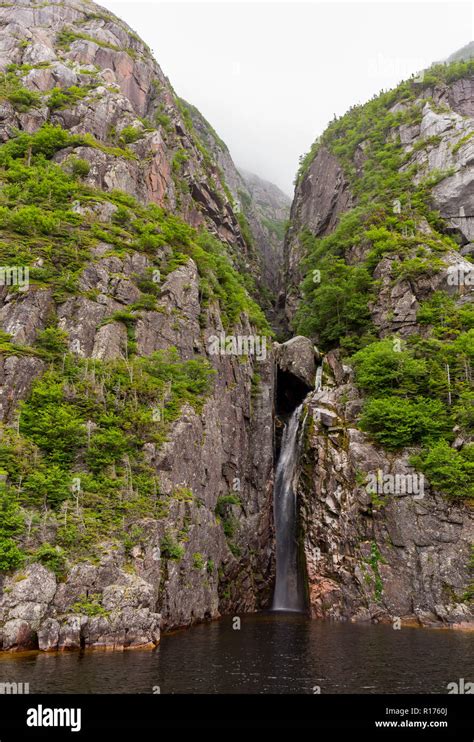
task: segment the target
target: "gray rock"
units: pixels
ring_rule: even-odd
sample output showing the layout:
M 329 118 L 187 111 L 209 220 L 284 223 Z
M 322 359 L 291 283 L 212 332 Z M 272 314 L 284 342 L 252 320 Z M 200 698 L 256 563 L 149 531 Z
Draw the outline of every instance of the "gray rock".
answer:
M 120 358 L 125 358 L 127 354 L 127 330 L 125 324 L 118 322 L 113 322 L 99 328 L 95 336 L 92 353 L 92 357 L 100 360 L 104 360 Z
M 280 345 L 276 343 L 276 358 L 279 369 L 294 376 L 305 384 L 309 388 L 314 388 L 316 370 L 315 355 L 316 351 L 314 345 L 308 338 L 301 336 L 297 336 Z
M 87 623 L 87 618 L 77 615 L 69 615 L 60 625 L 59 631 L 58 648 L 62 650 L 71 650 L 80 649 L 82 642 L 82 628 L 85 623 Z
M 341 387 L 328 387 L 324 393 L 314 393 L 309 400 L 309 409 L 316 425 L 308 428 L 305 455 L 299 466 L 304 467 L 305 477 L 300 477 L 298 487 L 312 616 L 323 618 L 348 618 L 355 620 L 387 621 L 395 616 L 424 625 L 440 624 L 466 625 L 474 619 L 472 611 L 461 599 L 469 582 L 469 555 L 474 533 L 474 517 L 468 504 L 449 502 L 430 490 L 426 482 L 421 490 L 414 483 L 410 491 L 371 494 L 369 475 L 381 474 L 409 478 L 416 473 L 409 463 L 409 453 L 389 454 L 374 446 L 363 432 L 344 423 L 345 404 L 340 400 L 347 395 L 351 384 Z M 336 413 L 341 425 L 338 435 L 325 436 L 323 415 L 327 415 L 327 423 L 334 424 Z M 381 589 L 375 587 L 380 579 Z M 374 553 L 377 567 L 374 571 Z
M 10 422 L 16 414 L 18 403 L 28 395 L 35 380 L 44 370 L 45 364 L 38 358 L 26 356 L 8 356 L 0 359 L 0 420 Z
M 60 624 L 56 619 L 48 618 L 42 622 L 38 631 L 38 648 L 43 651 L 53 651 L 58 649 L 60 634 Z
M 0 631 L 1 647 L 4 651 L 9 650 L 24 650 L 35 649 L 37 640 L 36 633 L 31 627 L 29 623 L 21 619 L 13 619 L 5 622 Z
M 8 294 L 1 303 L 0 314 L 0 322 L 4 331 L 12 335 L 12 341 L 21 345 L 30 345 L 34 342 L 39 331 L 44 328 L 49 317 L 53 310 L 53 303 L 50 290 L 37 290 L 30 286 L 29 290 L 19 295 Z

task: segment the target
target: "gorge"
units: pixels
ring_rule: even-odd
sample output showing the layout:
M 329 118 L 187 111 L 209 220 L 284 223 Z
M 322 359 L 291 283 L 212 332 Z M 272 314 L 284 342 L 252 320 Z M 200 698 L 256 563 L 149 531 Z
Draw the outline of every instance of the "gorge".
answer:
M 474 62 L 470 53 L 427 70 L 334 121 L 301 161 L 292 202 L 275 186 L 237 168 L 225 143 L 194 106 L 178 97 L 145 44 L 124 22 L 89 0 L 25 0 L 0 6 L 0 261 L 6 270 L 0 287 L 0 650 L 170 649 L 170 666 L 181 664 L 179 642 L 191 642 L 175 630 L 207 622 L 193 629 L 197 650 L 234 653 L 231 630 L 223 618 L 221 630 L 209 620 L 243 615 L 255 647 L 295 628 L 295 656 L 314 659 L 297 691 L 305 690 L 317 665 L 317 649 L 327 629 L 329 657 L 340 657 L 339 648 L 357 637 L 369 647 L 371 630 L 381 649 L 396 657 L 392 626 L 399 623 L 407 633 L 401 655 L 409 656 L 416 627 L 460 629 L 420 635 L 419 650 L 439 646 L 439 651 L 462 664 L 467 630 L 472 629 L 473 487 L 472 402 L 472 248 L 474 243 Z M 445 685 L 450 676 L 434 673 L 431 690 Z M 355 691 L 343 678 L 333 677 L 334 687 Z M 235 339 L 234 351 L 214 339 Z M 242 351 L 242 338 L 255 342 Z M 216 692 L 214 680 L 202 692 Z

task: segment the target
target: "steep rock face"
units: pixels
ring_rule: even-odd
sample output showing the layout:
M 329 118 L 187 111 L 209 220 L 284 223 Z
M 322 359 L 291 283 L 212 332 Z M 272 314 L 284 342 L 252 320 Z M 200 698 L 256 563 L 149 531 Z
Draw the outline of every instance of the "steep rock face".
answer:
M 406 169 L 417 165 L 416 180 L 421 181 L 429 172 L 438 171 L 448 174 L 433 188 L 433 200 L 442 215 L 462 236 L 464 244 L 471 242 L 474 238 L 474 199 L 472 183 L 472 170 L 474 159 L 474 79 L 460 79 L 448 86 L 434 88 L 429 90 L 429 100 L 424 106 L 419 124 L 400 126 L 400 138 L 409 157 L 405 166 Z M 431 138 L 428 148 L 417 148 L 416 143 Z
M 286 296 L 286 315 L 289 322 L 293 317 L 300 297 L 299 285 L 303 277 L 301 262 L 304 257 L 304 251 L 301 246 L 299 237 L 302 229 L 308 229 L 316 236 L 323 236 L 330 233 L 337 223 L 339 216 L 352 206 L 353 200 L 348 182 L 338 161 L 325 147 L 320 147 L 307 172 L 297 185 L 291 208 L 289 228 L 285 239 L 284 254 L 284 269 Z
M 290 209 L 291 200 L 275 185 L 243 170 L 239 170 L 234 163 L 227 146 L 195 107 L 183 102 L 189 111 L 195 128 L 204 144 L 209 149 L 222 172 L 232 197 L 235 209 L 248 223 L 261 270 L 263 285 L 269 288 L 276 295 L 281 291 L 284 232 Z
M 428 72 L 421 90 L 413 83 L 410 94 L 401 100 L 393 96 L 387 110 L 362 107 L 335 128 L 334 140 L 324 135 L 303 162 L 296 187 L 285 247 L 286 309 L 289 320 L 293 319 L 302 299 L 300 284 L 305 272 L 302 263 L 312 245 L 315 252 L 314 268 L 320 268 L 326 256 L 314 238 L 331 238 L 346 213 L 351 210 L 358 229 L 339 230 L 340 244 L 324 242 L 332 256 L 354 269 L 362 265 L 374 281 L 367 312 L 365 345 L 382 338 L 392 338 L 394 351 L 415 348 L 414 357 L 424 357 L 419 347 L 455 339 L 462 330 L 468 338 L 468 323 L 451 332 L 448 320 L 430 315 L 420 318 L 420 311 L 437 300 L 451 302 L 451 314 L 467 312 L 472 303 L 472 278 L 474 166 L 473 151 L 473 79 L 472 70 Z M 389 622 L 396 617 L 412 623 L 472 626 L 473 616 L 469 602 L 470 568 L 474 526 L 471 500 L 443 495 L 425 479 L 422 493 L 386 489 L 384 494 L 367 486 L 374 476 L 394 482 L 419 482 L 420 473 L 409 462 L 420 446 L 385 449 L 361 429 L 361 416 L 367 400 L 349 364 L 347 349 L 357 334 L 336 330 L 331 338 L 318 314 L 318 327 L 330 351 L 324 359 L 323 388 L 306 397 L 305 446 L 300 465 L 298 490 L 302 549 L 307 567 L 309 606 L 313 616 Z M 338 278 L 329 261 L 324 265 L 330 280 L 317 273 L 313 283 L 324 283 L 295 326 L 300 330 L 311 309 L 318 311 L 318 296 L 327 304 L 332 290 L 335 306 L 322 317 L 328 322 L 336 311 L 344 318 L 343 283 L 331 286 L 331 278 Z M 377 154 L 400 162 L 399 175 L 424 188 L 420 201 L 411 185 L 391 190 L 390 172 L 376 165 Z M 473 436 L 468 423 L 454 427 L 448 443 L 454 453 L 468 448 Z M 471 362 L 461 355 L 452 362 L 466 363 L 457 390 L 472 390 Z M 356 120 L 362 129 L 352 149 L 346 144 Z M 382 128 L 369 139 L 369 127 L 374 123 Z M 376 240 L 381 233 L 389 239 L 382 248 Z M 346 341 L 342 354 L 335 336 L 339 335 Z M 434 220 L 428 209 L 435 208 L 443 220 Z M 389 394 L 381 385 L 371 397 Z M 449 386 L 440 399 L 450 405 Z M 440 235 L 455 238 L 439 246 Z M 391 230 L 400 236 L 390 245 Z M 399 214 L 402 226 L 393 226 Z M 318 331 L 311 338 L 319 345 Z M 381 133 L 386 112 L 388 122 Z
M 222 239 L 246 251 L 246 245 L 216 165 L 205 157 L 169 83 L 147 47 L 127 25 L 109 12 L 92 3 L 54 0 L 44 4 L 27 0 L 19 6 L 8 5 L 0 9 L 0 23 L 2 27 L 2 48 L 0 52 L 0 69 L 5 70 L 12 64 L 18 67 L 19 82 L 26 89 L 40 96 L 35 106 L 23 111 L 8 99 L 3 101 L 0 113 L 0 137 L 5 141 L 16 128 L 32 132 L 47 121 L 62 126 L 74 134 L 87 134 L 94 138 L 89 145 L 76 153 L 91 164 L 87 182 L 98 188 L 123 190 L 144 202 L 153 202 L 182 214 L 194 226 L 206 224 Z M 58 98 L 52 104 L 49 95 L 52 90 L 62 91 L 66 98 Z
M 415 182 L 420 182 L 431 174 L 436 177 L 438 173 L 444 174 L 431 190 L 433 204 L 455 232 L 460 235 L 465 254 L 471 253 L 470 244 L 473 240 L 473 174 L 474 82 L 471 76 L 451 82 L 424 87 L 422 93 L 410 104 L 423 108 L 418 121 L 402 124 L 390 132 L 386 139 L 400 140 L 407 157 L 402 169 L 407 171 L 416 166 Z M 301 243 L 301 234 L 305 229 L 318 238 L 332 233 L 342 215 L 358 204 L 342 164 L 322 143 L 298 179 L 291 211 L 290 225 L 285 244 L 284 266 L 287 298 L 286 302 L 288 318 L 292 320 L 301 295 L 298 287 L 302 279 L 301 261 L 306 255 Z M 409 305 L 416 310 L 416 287 L 410 298 L 406 297 L 406 288 L 399 285 L 395 287 L 399 295 L 386 305 L 396 314 L 404 315 Z M 356 149 L 352 165 L 354 177 L 360 176 L 364 167 L 364 141 Z M 349 262 L 356 264 L 363 256 L 362 251 L 354 249 L 347 254 Z M 456 252 L 446 257 L 447 266 L 459 263 L 462 270 L 462 257 Z M 397 103 L 391 111 L 398 114 L 407 110 L 409 104 Z M 428 289 L 421 281 L 418 299 L 435 289 L 432 285 Z M 447 287 L 445 275 L 433 277 L 438 284 Z M 381 261 L 378 268 L 380 278 L 389 273 Z M 425 224 L 425 234 L 430 235 L 429 225 Z M 395 321 L 393 329 L 398 329 Z
M 2 141 L 8 144 L 21 132 L 44 132 L 56 142 L 37 162 L 34 137 L 23 166 L 45 168 L 58 179 L 78 162 L 82 171 L 60 196 L 71 229 L 79 226 L 73 238 L 73 267 L 64 276 L 67 288 L 58 290 L 57 275 L 48 287 L 47 240 L 58 245 L 58 264 L 72 241 L 67 227 L 57 238 L 58 224 L 42 233 L 31 230 L 31 280 L 24 292 L 3 285 L 0 300 L 0 321 L 5 340 L 0 368 L 0 407 L 3 441 L 17 441 L 16 454 L 26 468 L 30 459 L 21 446 L 31 445 L 32 462 L 46 461 L 45 449 L 23 438 L 21 402 L 27 400 L 44 371 L 61 378 L 61 396 L 66 407 L 92 394 L 95 400 L 75 432 L 84 441 L 68 471 L 60 460 L 61 480 L 43 487 L 44 507 L 35 511 L 43 476 L 31 471 L 30 501 L 20 493 L 20 536 L 2 532 L 12 549 L 18 543 L 28 557 L 21 568 L 0 577 L 0 646 L 4 649 L 38 648 L 48 650 L 89 646 L 121 649 L 156 645 L 161 629 L 186 625 L 230 611 L 250 611 L 267 603 L 274 569 L 272 507 L 274 367 L 270 340 L 260 355 L 211 351 L 212 339 L 227 335 L 253 339 L 261 333 L 234 304 L 245 292 L 230 266 L 239 264 L 252 272 L 258 258 L 244 238 L 218 163 L 203 149 L 188 117 L 147 48 L 128 27 L 108 12 L 89 2 L 25 2 L 20 6 L 0 8 L 2 35 L 0 66 L 8 71 L 10 88 L 2 91 L 0 123 Z M 108 457 L 114 445 L 107 427 L 119 424 L 121 440 L 130 430 L 127 416 L 134 418 L 133 455 L 121 451 L 105 469 L 97 459 L 88 470 L 88 450 L 97 433 L 110 437 L 97 449 Z M 177 381 L 172 377 L 154 397 L 146 387 L 134 388 L 150 367 L 149 384 L 161 367 L 157 357 L 177 368 Z M 201 366 L 206 360 L 213 373 L 208 391 L 194 391 Z M 222 242 L 196 247 L 197 233 L 187 227 L 203 227 Z M 13 223 L 5 232 L 10 245 L 28 239 Z M 60 339 L 60 354 L 44 345 L 45 331 Z M 189 374 L 184 400 L 175 398 L 183 369 Z M 13 487 L 11 459 L 0 485 Z M 76 365 L 82 377 L 71 383 L 62 375 L 66 366 L 74 377 Z M 107 380 L 119 371 L 111 398 L 107 396 Z M 58 125 L 68 132 L 68 138 L 58 144 Z M 112 516 L 109 534 L 96 529 Z M 62 499 L 50 505 L 59 486 Z M 76 550 L 76 543 L 85 539 L 85 551 Z M 102 405 L 105 417 L 95 416 L 96 407 Z M 150 202 L 164 210 L 147 211 Z M 45 212 L 55 206 L 46 197 Z M 81 382 L 90 388 L 82 398 Z M 149 399 L 141 408 L 140 393 Z M 63 540 L 69 528 L 75 535 Z M 57 128 L 40 129 L 46 122 Z
M 357 415 L 364 402 L 354 383 L 350 368 L 341 364 L 338 352 L 331 352 L 325 359 L 324 388 L 308 398 L 304 453 L 302 457 L 298 491 L 303 545 L 307 572 L 310 610 L 313 617 L 387 622 L 399 618 L 406 623 L 459 625 L 466 628 L 473 619 L 472 612 L 463 597 L 470 578 L 469 562 L 471 545 L 474 539 L 474 515 L 471 507 L 450 502 L 432 490 L 425 480 L 420 487 L 417 473 L 409 463 L 409 453 L 390 454 L 372 444 L 369 437 L 357 429 Z M 401 482 L 413 477 L 413 490 L 381 493 L 376 498 L 366 481 L 379 472 L 383 476 L 399 477 Z
M 253 199 L 255 207 L 262 217 L 273 222 L 283 222 L 288 219 L 291 200 L 282 190 L 272 183 L 263 179 L 257 175 L 241 168 L 239 171 L 244 179 L 250 193 Z
M 275 185 L 250 172 L 240 169 L 243 180 L 250 199 L 245 197 L 245 188 L 241 197 L 241 208 L 249 214 L 248 218 L 255 234 L 255 238 L 259 252 L 263 255 L 266 272 L 270 285 L 277 294 L 282 290 L 283 249 L 285 232 L 290 213 L 291 199 Z

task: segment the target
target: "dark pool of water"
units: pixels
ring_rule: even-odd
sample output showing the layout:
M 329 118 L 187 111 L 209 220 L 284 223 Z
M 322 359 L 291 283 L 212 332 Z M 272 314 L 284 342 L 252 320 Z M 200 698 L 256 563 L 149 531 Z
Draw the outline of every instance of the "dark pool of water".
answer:
M 447 693 L 447 683 L 461 679 L 474 680 L 473 633 L 444 630 L 406 628 L 394 630 L 391 626 L 317 622 L 298 614 L 263 613 L 241 616 L 241 630 L 234 630 L 231 617 L 162 637 L 161 645 L 155 651 L 93 652 L 51 654 L 35 653 L 19 656 L 4 654 L 0 656 L 0 682 L 29 682 L 31 693 L 151 693 L 159 687 L 162 694 L 179 693 L 313 693 L 316 685 L 325 693 Z

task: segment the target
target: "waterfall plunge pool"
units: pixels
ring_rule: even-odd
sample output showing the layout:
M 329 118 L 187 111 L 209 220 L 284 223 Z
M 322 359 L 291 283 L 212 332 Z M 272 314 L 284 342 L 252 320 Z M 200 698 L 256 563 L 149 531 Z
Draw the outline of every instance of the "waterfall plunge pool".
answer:
M 156 651 L 91 652 L 0 654 L 0 682 L 29 682 L 31 693 L 145 693 L 177 694 L 184 693 L 207 694 L 229 693 L 240 694 L 313 694 L 319 686 L 321 693 L 372 693 L 447 693 L 447 683 L 472 676 L 472 634 L 463 631 L 413 628 L 394 629 L 389 625 L 338 623 L 311 620 L 306 615 L 295 613 L 263 612 L 241 616 L 241 629 L 234 629 L 232 616 L 165 635 Z

